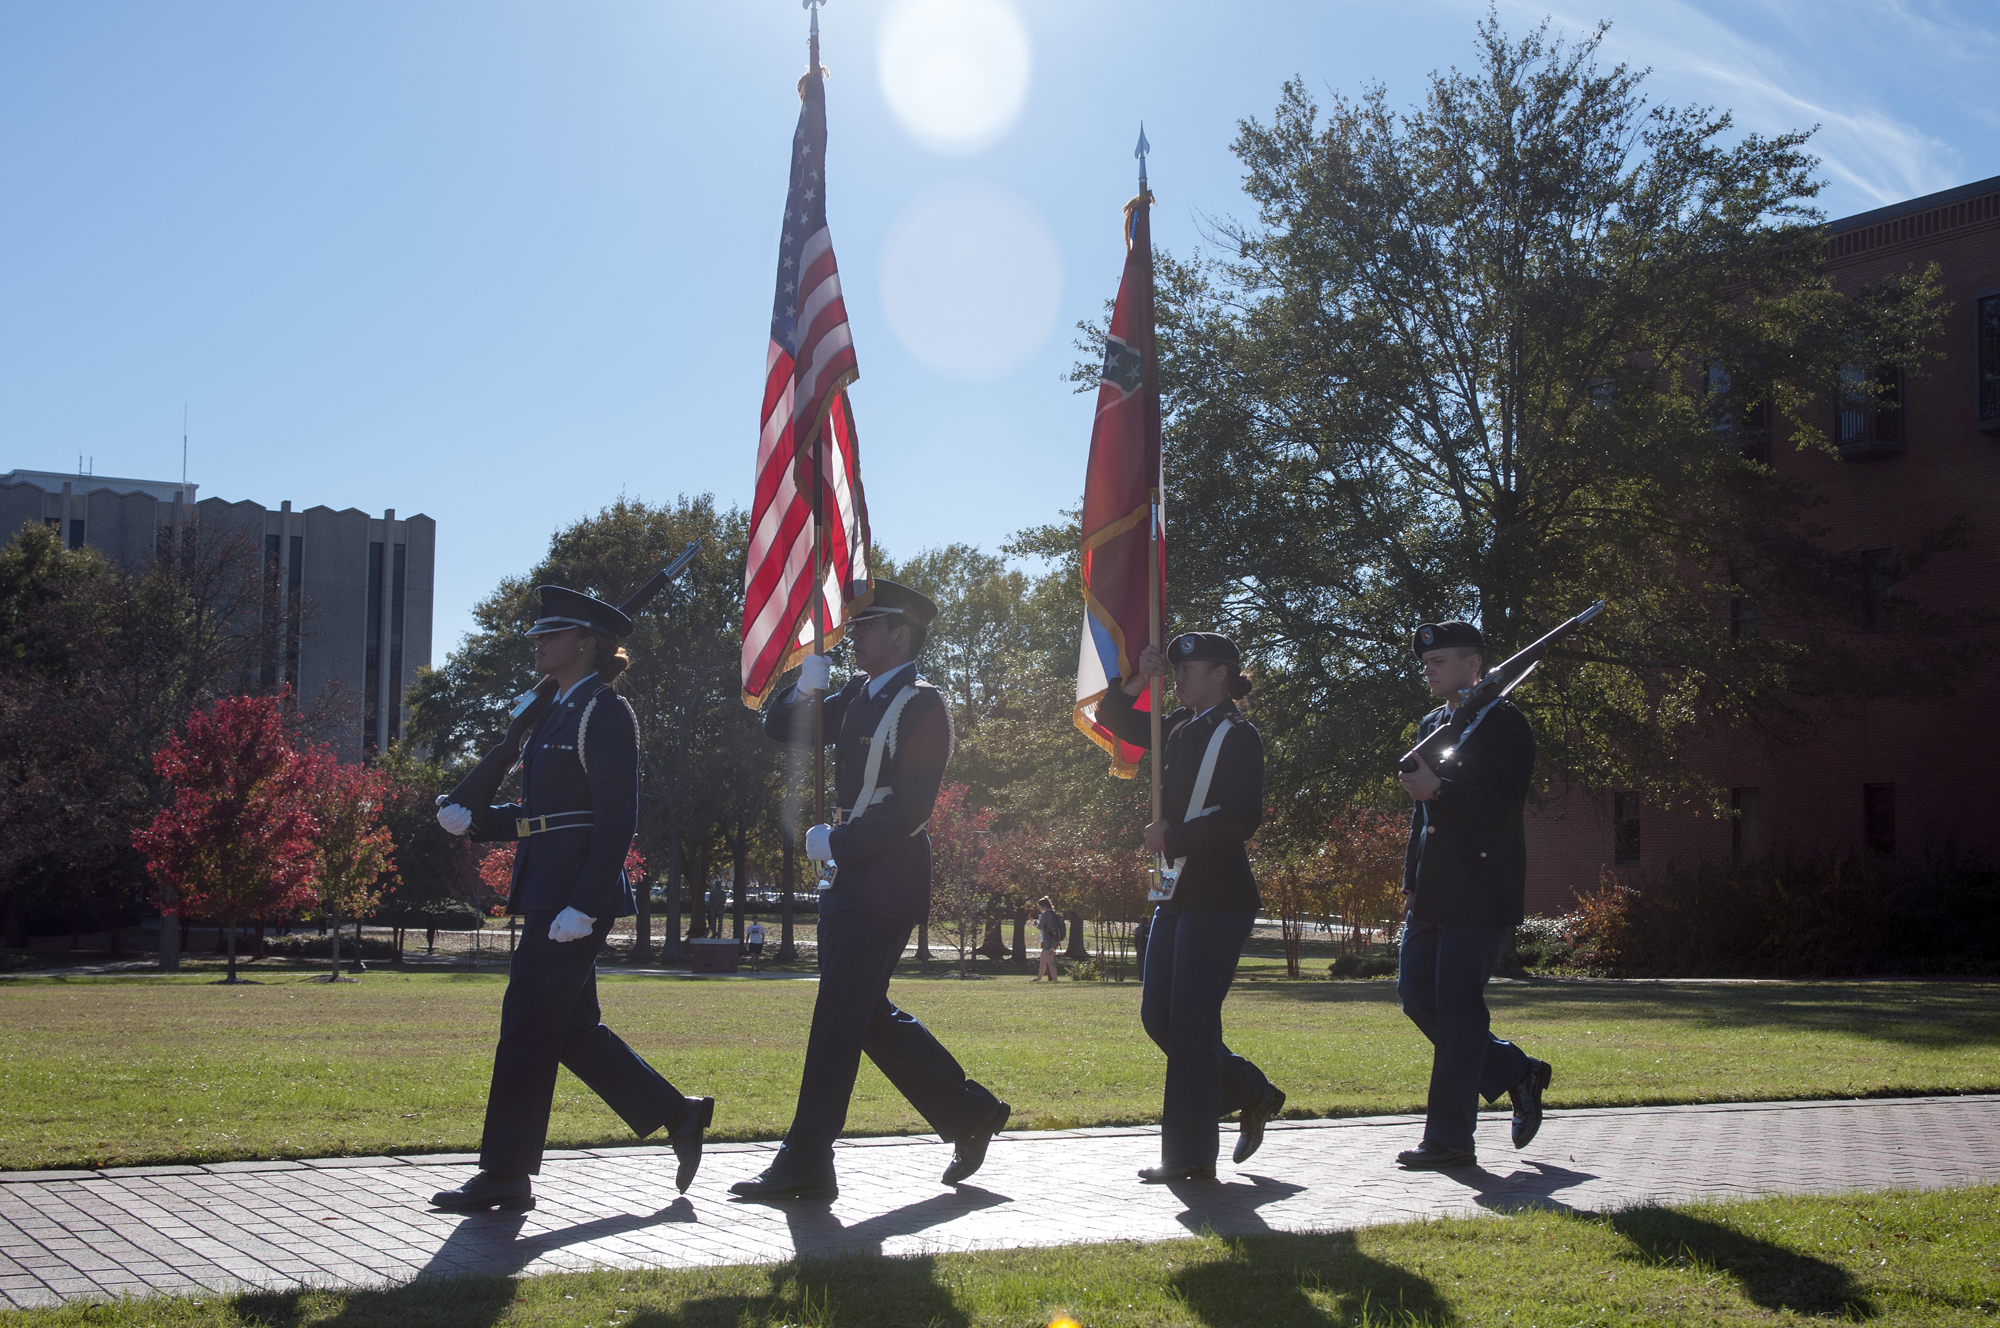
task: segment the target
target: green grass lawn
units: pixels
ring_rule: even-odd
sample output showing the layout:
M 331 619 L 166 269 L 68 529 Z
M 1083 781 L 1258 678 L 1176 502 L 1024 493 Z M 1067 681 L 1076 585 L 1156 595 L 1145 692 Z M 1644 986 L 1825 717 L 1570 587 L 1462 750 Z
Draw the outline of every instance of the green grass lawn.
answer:
M 497 973 L 388 973 L 333 986 L 287 971 L 235 987 L 196 977 L 13 978 L 0 983 L 0 1169 L 304 1156 L 472 1150 L 478 1142 L 504 975 Z M 1495 1028 L 1556 1065 L 1550 1103 L 1557 1107 L 2000 1089 L 2000 989 L 1975 984 L 1901 983 L 1691 985 L 1527 983 L 1492 988 Z M 1014 1104 L 1013 1128 L 1038 1129 L 1157 1120 L 1164 1060 L 1137 1026 L 1137 983 L 1033 984 L 1014 976 L 968 982 L 938 977 L 897 979 L 891 996 L 935 1029 L 974 1076 Z M 642 978 L 611 974 L 599 983 L 606 1021 L 685 1090 L 718 1095 L 715 1138 L 779 1137 L 791 1114 L 816 983 L 796 980 Z M 1391 982 L 1292 981 L 1254 974 L 1240 980 L 1224 1012 L 1231 1046 L 1259 1062 L 1290 1095 L 1289 1115 L 1366 1114 L 1421 1109 L 1430 1049 L 1398 1011 Z M 617 1119 L 573 1079 L 560 1079 L 550 1144 L 587 1146 L 630 1141 Z M 847 1125 L 849 1134 L 921 1132 L 927 1127 L 865 1062 Z
M 1517 1328 L 1778 1324 L 1813 1320 L 1862 1321 L 1888 1328 L 1991 1324 L 2000 1313 L 2000 1188 L 1759 1201 L 1590 1215 L 1543 1212 L 1426 1222 L 1349 1232 L 1105 1245 L 889 1259 L 867 1256 L 672 1272 L 608 1271 L 517 1280 L 498 1278 L 419 1282 L 389 1291 L 265 1293 L 0 1313 L 4 1328 L 251 1328 L 387 1328 L 409 1324 L 425 1328 L 826 1328 L 856 1324 L 880 1328 L 1035 1328 L 1068 1320 L 1089 1328 L 1273 1328 L 1280 1326 L 1508 1324 Z

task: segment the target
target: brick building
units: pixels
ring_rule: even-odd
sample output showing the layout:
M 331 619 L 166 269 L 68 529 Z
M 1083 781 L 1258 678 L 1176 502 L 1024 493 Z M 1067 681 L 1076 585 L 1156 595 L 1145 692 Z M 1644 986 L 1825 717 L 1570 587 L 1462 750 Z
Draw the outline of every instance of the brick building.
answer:
M 1781 476 L 1809 484 L 1828 500 L 1814 515 L 1865 566 L 1961 513 L 1973 524 L 1966 547 L 1936 556 L 1920 575 L 1891 586 L 1884 576 L 1855 587 L 1857 623 L 1888 630 L 1896 601 L 1916 601 L 1936 610 L 2000 613 L 2000 176 L 1832 222 L 1827 253 L 1835 282 L 1843 290 L 1936 262 L 1949 309 L 1937 359 L 1924 373 L 1894 384 L 1902 410 L 1830 410 L 1838 456 L 1779 447 L 1770 458 Z M 2000 668 L 1987 659 L 1987 676 L 1949 704 L 1875 704 L 1809 742 L 1773 755 L 1759 747 L 1718 745 L 1695 758 L 1702 773 L 1732 793 L 1733 819 L 1644 805 L 1635 795 L 1571 796 L 1528 816 L 1530 913 L 1562 913 L 1607 870 L 1627 878 L 1679 863 L 1834 849 L 1906 854 L 1948 842 L 2000 858 L 2000 772 L 1981 756 L 1988 725 L 1973 707 L 2000 686 Z
M 0 477 L 0 540 L 26 524 L 42 522 L 59 530 L 70 548 L 90 546 L 131 565 L 156 560 L 183 522 L 197 521 L 204 531 L 244 535 L 262 554 L 261 572 L 274 589 L 267 628 L 275 642 L 264 663 L 264 684 L 290 683 L 302 697 L 318 697 L 330 687 L 353 711 L 336 736 L 345 756 L 371 755 L 402 735 L 407 715 L 402 696 L 419 668 L 430 664 L 436 522 L 423 514 L 399 520 L 392 508 L 378 518 L 356 509 L 334 510 L 321 505 L 295 512 L 289 500 L 273 511 L 255 503 L 196 498 L 195 484 L 16 470 Z

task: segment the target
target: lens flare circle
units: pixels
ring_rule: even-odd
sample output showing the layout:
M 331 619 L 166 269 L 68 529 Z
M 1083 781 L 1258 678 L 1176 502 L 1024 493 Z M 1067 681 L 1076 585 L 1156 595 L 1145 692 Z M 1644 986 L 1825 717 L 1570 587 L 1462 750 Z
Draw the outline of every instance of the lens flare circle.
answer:
M 1012 128 L 1025 102 L 1033 62 L 1027 32 L 1013 5 L 1004 0 L 899 0 L 884 19 L 878 51 L 878 69 L 885 97 L 906 131 L 924 147 L 947 155 L 970 155 L 994 144 Z
M 900 341 L 921 364 L 944 376 L 964 381 L 991 381 L 1004 377 L 1037 352 L 1053 330 L 1061 298 L 1062 266 L 1056 245 L 1032 204 L 987 182 L 961 182 L 937 187 L 916 198 L 891 228 L 882 265 L 884 310 Z

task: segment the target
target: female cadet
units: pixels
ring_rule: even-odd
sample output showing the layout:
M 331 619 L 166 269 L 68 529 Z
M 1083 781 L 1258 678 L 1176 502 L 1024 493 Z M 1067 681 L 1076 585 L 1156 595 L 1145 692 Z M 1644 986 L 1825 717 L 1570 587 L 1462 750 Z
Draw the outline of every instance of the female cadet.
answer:
M 1260 736 L 1234 704 L 1251 691 L 1235 643 L 1217 633 L 1186 633 L 1172 640 L 1164 657 L 1171 661 L 1178 709 L 1163 719 L 1162 819 L 1145 827 L 1145 848 L 1179 867 L 1177 880 L 1154 914 L 1143 960 L 1142 1023 L 1167 1056 L 1161 1164 L 1138 1173 L 1147 1182 L 1213 1178 L 1219 1145 L 1217 1121 L 1228 1112 L 1241 1111 L 1234 1161 L 1243 1164 L 1261 1144 L 1266 1123 L 1287 1100 L 1253 1063 L 1229 1051 L 1222 1039 L 1221 1008 L 1261 902 L 1244 845 L 1263 820 L 1263 754 Z M 1140 655 L 1136 676 L 1108 692 L 1098 708 L 1099 720 L 1127 743 L 1150 745 L 1150 719 L 1131 704 L 1163 670 L 1163 652 L 1151 645 Z
M 632 886 L 622 870 L 636 830 L 638 783 L 637 716 L 613 686 L 630 661 L 615 639 L 631 632 L 631 619 L 613 606 L 565 587 L 540 587 L 542 614 L 530 629 L 536 670 L 556 684 L 553 699 L 521 748 L 521 795 L 519 803 L 467 808 L 442 797 L 436 818 L 446 831 L 482 840 L 517 843 L 508 907 L 526 923 L 510 967 L 477 1174 L 460 1188 L 436 1193 L 432 1203 L 453 1210 L 533 1208 L 531 1175 L 539 1173 L 558 1066 L 566 1067 L 606 1102 L 641 1138 L 664 1126 L 679 1161 L 677 1185 L 684 1193 L 700 1161 L 704 1131 L 712 1121 L 713 1098 L 687 1098 L 600 1022 L 594 962 L 614 919 L 635 913 Z M 495 772 L 511 763 L 512 752 L 502 752 Z M 492 793 L 464 795 L 484 804 Z

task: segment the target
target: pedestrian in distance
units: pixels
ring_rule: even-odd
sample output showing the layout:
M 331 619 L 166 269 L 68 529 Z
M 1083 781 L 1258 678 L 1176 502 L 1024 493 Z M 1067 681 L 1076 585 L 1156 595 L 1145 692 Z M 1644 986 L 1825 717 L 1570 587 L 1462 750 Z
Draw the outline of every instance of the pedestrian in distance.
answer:
M 1543 1120 L 1543 1095 L 1552 1078 L 1551 1066 L 1492 1034 L 1484 989 L 1508 940 L 1523 918 L 1526 880 L 1525 807 L 1535 756 L 1535 739 L 1525 716 L 1503 696 L 1483 707 L 1435 770 L 1422 762 L 1398 778 L 1414 803 L 1403 878 L 1405 918 L 1399 957 L 1398 994 L 1404 1012 L 1434 1045 L 1423 1140 L 1396 1158 L 1405 1168 L 1430 1169 L 1476 1165 L 1475 1134 L 1479 1097 L 1491 1103 L 1506 1093 L 1513 1103 L 1512 1142 L 1521 1149 L 1533 1139 Z M 1430 693 L 1446 703 L 1421 721 L 1419 738 L 1445 723 L 1480 679 L 1486 662 L 1483 635 L 1469 622 L 1450 621 L 1419 625 L 1411 641 Z
M 1040 961 L 1036 978 L 1030 981 L 1040 981 L 1045 977 L 1050 983 L 1060 978 L 1059 951 L 1066 934 L 1066 924 L 1049 896 L 1044 896 L 1037 903 L 1038 912 L 1037 925 L 1041 941 Z
M 1240 1166 L 1260 1147 L 1268 1120 L 1281 1110 L 1287 1098 L 1254 1063 L 1230 1051 L 1223 1040 L 1221 1009 L 1261 904 L 1245 847 L 1264 817 L 1264 756 L 1260 736 L 1236 705 L 1252 690 L 1234 641 L 1216 633 L 1190 632 L 1174 638 L 1166 652 L 1149 645 L 1139 657 L 1133 677 L 1108 690 L 1097 716 L 1113 733 L 1134 746 L 1150 744 L 1150 719 L 1131 704 L 1172 661 L 1177 710 L 1164 717 L 1163 818 L 1145 828 L 1145 847 L 1178 867 L 1169 896 L 1160 901 L 1151 920 L 1142 965 L 1141 1017 L 1146 1033 L 1167 1055 L 1160 1164 L 1138 1173 L 1148 1183 L 1214 1178 L 1219 1147 L 1217 1121 L 1230 1112 L 1241 1113 L 1233 1160 Z
M 760 921 L 753 920 L 746 927 L 745 950 L 752 963 L 753 972 L 761 971 L 761 961 L 765 940 L 765 930 Z
M 715 1101 L 709 1097 L 686 1097 L 601 1022 L 594 966 L 614 920 L 636 913 L 633 888 L 623 869 L 636 830 L 638 794 L 638 722 L 632 707 L 614 688 L 631 661 L 616 639 L 631 632 L 631 619 L 611 605 L 565 587 L 540 587 L 541 615 L 530 629 L 536 670 L 555 682 L 554 699 L 521 748 L 519 802 L 468 808 L 440 797 L 436 820 L 450 834 L 517 845 L 507 908 L 525 924 L 510 964 L 480 1151 L 480 1171 L 462 1186 L 433 1195 L 435 1206 L 460 1211 L 532 1209 L 532 1176 L 540 1172 L 558 1067 L 567 1068 L 598 1095 L 642 1138 L 664 1128 L 678 1160 L 677 1187 L 684 1193 L 696 1174 Z
M 931 850 L 927 827 L 953 745 L 950 715 L 943 699 L 918 673 L 916 661 L 936 610 L 929 599 L 896 583 L 877 579 L 870 603 L 849 618 L 847 633 L 857 673 L 824 702 L 824 735 L 835 742 L 839 823 L 814 825 L 805 834 L 807 857 L 825 865 L 829 885 L 819 896 L 817 937 L 820 975 L 795 1115 L 779 1151 L 763 1174 L 730 1187 L 742 1198 L 832 1200 L 839 1192 L 832 1148 L 842 1129 L 863 1052 L 955 1151 L 942 1180 L 955 1185 L 979 1170 L 993 1136 L 1009 1118 L 1010 1106 L 966 1075 L 957 1060 L 917 1019 L 888 1000 L 889 982 L 916 925 L 930 914 Z M 797 679 L 765 713 L 765 734 L 780 743 L 808 744 L 813 740 L 807 694 L 829 687 L 830 660 L 808 655 Z

